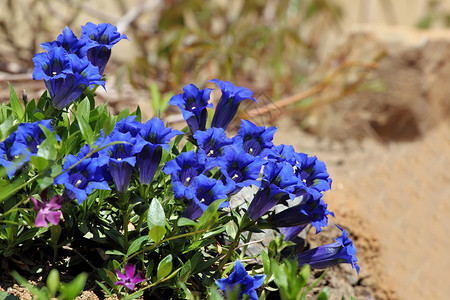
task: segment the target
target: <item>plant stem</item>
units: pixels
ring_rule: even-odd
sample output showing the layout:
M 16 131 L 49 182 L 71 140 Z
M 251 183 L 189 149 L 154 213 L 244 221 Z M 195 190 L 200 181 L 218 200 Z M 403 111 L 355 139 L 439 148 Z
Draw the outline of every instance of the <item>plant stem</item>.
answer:
M 122 264 L 126 263 L 128 261 L 135 256 L 136 256 L 141 253 L 151 251 L 156 248 L 161 244 L 169 241 L 172 240 L 189 236 L 204 232 L 210 229 L 208 228 L 200 230 L 199 231 L 191 232 L 179 235 L 170 237 L 153 244 L 153 245 L 147 247 L 136 252 L 123 260 Z

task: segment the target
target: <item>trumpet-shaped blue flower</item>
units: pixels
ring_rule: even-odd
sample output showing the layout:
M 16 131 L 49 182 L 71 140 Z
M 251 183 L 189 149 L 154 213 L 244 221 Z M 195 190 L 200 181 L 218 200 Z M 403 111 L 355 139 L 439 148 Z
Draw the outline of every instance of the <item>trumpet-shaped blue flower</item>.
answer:
M 248 208 L 248 214 L 251 219 L 255 220 L 259 218 L 281 201 L 295 198 L 294 191 L 303 185 L 294 174 L 293 166 L 286 162 L 281 162 L 277 163 L 270 161 L 264 167 L 262 181 L 260 190 L 255 195 Z
M 306 225 L 299 225 L 301 226 L 286 227 L 282 227 L 281 226 L 280 231 L 284 236 L 284 240 L 287 241 L 294 241 L 294 239 L 308 226 Z
M 248 89 L 244 87 L 238 87 L 234 86 L 231 82 L 227 81 L 226 82 L 214 79 L 210 82 L 212 82 L 218 85 L 221 90 L 222 95 L 216 108 L 215 111 L 212 122 L 211 127 L 221 128 L 226 129 L 236 114 L 239 106 L 242 101 L 246 99 L 250 99 L 257 103 L 257 100 L 253 96 L 253 92 Z
M 272 216 L 271 220 L 274 225 L 278 227 L 305 226 L 303 225 L 312 224 L 315 228 L 318 234 L 322 229 L 322 227 L 326 227 L 328 224 L 328 215 L 335 215 L 327 209 L 327 205 L 324 201 L 320 192 L 315 191 L 310 195 L 309 194 L 307 200 L 303 202 L 298 205 L 291 207 L 283 211 Z
M 79 205 L 87 199 L 87 195 L 91 194 L 95 189 L 102 190 L 111 190 L 107 182 L 109 176 L 104 167 L 102 167 L 100 162 L 98 152 L 91 154 L 91 156 L 86 158 L 86 157 L 91 150 L 87 143 L 80 151 L 80 153 L 76 156 L 70 154 L 66 156 L 63 168 L 63 173 L 54 179 L 54 184 L 63 184 L 65 188 L 64 196 L 71 200 L 77 199 Z
M 42 125 L 46 127 L 51 131 L 53 131 L 51 124 L 51 120 L 44 120 L 31 123 L 20 123 L 15 133 L 15 139 L 13 145 L 9 149 L 9 156 L 16 158 L 20 158 L 21 164 L 29 161 L 31 156 L 35 156 L 37 154 L 39 146 L 46 138 L 45 134 L 39 126 Z M 56 136 L 57 140 L 60 140 L 59 136 Z
M 63 30 L 62 34 L 59 35 L 55 41 L 40 44 L 43 49 L 48 51 L 54 48 L 61 47 L 65 49 L 68 53 L 75 54 L 81 58 L 85 57 L 89 48 L 95 46 L 91 44 L 86 45 L 87 41 L 86 39 L 79 40 L 70 28 L 66 26 Z
M 128 39 L 126 35 L 122 35 L 117 31 L 117 27 L 107 23 L 96 25 L 88 21 L 85 26 L 82 26 L 82 31 L 80 39 L 85 39 L 88 41 L 87 44 L 93 46 L 88 49 L 87 53 L 87 57 L 93 65 L 98 67 L 100 74 L 103 74 L 106 65 L 110 57 L 112 47 L 122 39 Z
M 330 189 L 332 181 L 329 177 L 325 163 L 319 160 L 318 160 L 316 156 L 309 156 L 304 153 L 297 153 L 296 173 L 299 179 L 303 181 L 308 188 L 316 190 L 320 192 L 324 192 Z
M 133 153 L 137 155 L 137 166 L 139 170 L 140 177 L 140 182 L 143 184 L 149 185 L 153 179 L 162 157 L 162 150 L 168 152 L 170 139 L 177 135 L 184 134 L 180 131 L 176 130 L 172 130 L 172 128 L 166 128 L 162 120 L 158 118 L 153 118 L 145 123 L 142 127 L 137 136 L 136 145 L 134 146 Z
M 173 160 L 167 162 L 163 169 L 164 172 L 171 175 L 173 191 L 175 198 L 179 199 L 184 197 L 188 199 L 193 199 L 193 194 L 192 189 L 188 188 L 192 183 L 195 177 L 196 177 L 203 173 L 206 169 L 205 161 L 200 157 L 193 151 L 183 152 L 177 157 Z
M 209 103 L 211 91 L 211 89 L 207 88 L 200 90 L 193 84 L 187 84 L 183 89 L 184 93 L 176 95 L 171 98 L 168 103 L 179 107 L 188 126 L 193 135 L 198 129 L 202 131 L 206 130 L 207 113 L 207 107 L 211 108 L 214 106 Z
M 285 161 L 291 164 L 295 169 L 295 173 L 299 180 L 303 182 L 305 186 L 303 189 L 299 189 L 294 193 L 298 196 L 315 193 L 313 191 L 324 192 L 330 189 L 332 181 L 327 171 L 325 163 L 319 160 L 314 156 L 309 156 L 304 153 L 296 153 L 293 147 L 289 145 L 280 145 L 275 147 L 273 152 L 268 154 L 268 159 L 278 162 Z
M 105 82 L 101 80 L 101 76 L 98 71 L 98 68 L 93 66 L 86 58 L 80 58 L 74 54 L 70 54 L 62 47 L 55 47 L 44 53 L 37 53 L 33 59 L 35 66 L 33 73 L 33 79 L 38 80 L 43 79 L 52 99 L 52 105 L 58 109 L 62 109 L 66 107 L 81 95 L 88 87 L 93 88 L 97 85 L 104 86 Z
M 210 128 L 206 131 L 201 131 L 199 130 L 195 132 L 194 137 L 197 141 L 199 147 L 198 154 L 205 159 L 210 158 L 215 158 L 222 155 L 226 146 L 231 145 L 233 142 L 227 135 L 222 128 Z
M 133 150 L 136 140 L 129 132 L 125 133 L 113 130 L 113 132 L 107 137 L 103 143 L 105 145 L 114 142 L 124 142 L 122 143 L 112 145 L 102 150 L 101 151 L 100 155 L 106 157 L 107 164 L 112 178 L 118 192 L 125 193 L 128 189 L 130 183 L 133 170 L 136 163 L 136 158 L 133 154 Z
M 2 142 L 0 144 L 0 165 L 4 167 L 6 170 L 7 174 L 10 179 L 12 178 L 16 171 L 23 163 L 20 158 L 20 157 L 15 158 L 11 153 L 12 147 L 15 141 L 15 137 L 16 135 L 14 131 L 9 137 Z
M 293 166 L 297 166 L 297 154 L 295 151 L 294 147 L 291 145 L 286 145 L 282 144 L 273 148 L 274 151 L 268 154 L 268 159 L 278 162 L 285 161 L 289 163 Z
M 265 157 L 274 151 L 271 150 L 273 146 L 274 146 L 272 142 L 273 136 L 277 128 L 275 127 L 271 127 L 267 128 L 263 126 L 257 126 L 251 122 L 246 120 L 241 120 L 241 124 L 237 134 L 233 139 L 234 143 L 240 146 L 248 153 L 254 156 L 258 156 Z
M 256 275 L 253 277 L 248 274 L 244 267 L 239 260 L 236 260 L 233 271 L 228 278 L 225 278 L 216 280 L 216 283 L 219 288 L 224 291 L 228 297 L 228 292 L 233 290 L 238 287 L 239 291 L 239 295 L 237 299 L 242 300 L 244 295 L 248 295 L 251 300 L 257 300 L 258 296 L 256 291 L 264 282 L 266 275 Z
M 142 123 L 137 121 L 136 120 L 137 116 L 129 116 L 123 119 L 122 119 L 118 122 L 116 124 L 114 128 L 114 132 L 129 133 L 130 133 L 133 138 L 136 138 L 141 131 L 144 127 Z
M 335 225 L 342 231 L 342 236 L 338 237 L 334 243 L 322 246 L 308 250 L 296 256 L 300 268 L 303 264 L 309 264 L 311 268 L 320 269 L 324 269 L 342 263 L 350 263 L 359 275 L 360 266 L 357 264 L 356 251 L 356 247 L 354 246 L 352 241 L 348 236 L 347 232 L 339 226 Z
M 234 194 L 240 191 L 244 187 L 252 185 L 260 186 L 261 182 L 257 180 L 261 172 L 261 168 L 267 162 L 264 160 L 253 156 L 244 151 L 242 148 L 235 145 L 232 145 L 226 148 L 222 156 L 218 158 L 217 163 L 223 176 L 222 181 L 233 188 L 230 194 Z
M 195 177 L 190 187 L 192 191 L 193 198 L 189 200 L 188 204 L 183 216 L 194 220 L 200 217 L 210 204 L 216 200 L 221 199 L 227 199 L 230 189 L 224 185 L 221 181 L 209 178 L 201 173 L 199 176 Z M 224 200 L 218 208 L 229 207 L 229 202 Z

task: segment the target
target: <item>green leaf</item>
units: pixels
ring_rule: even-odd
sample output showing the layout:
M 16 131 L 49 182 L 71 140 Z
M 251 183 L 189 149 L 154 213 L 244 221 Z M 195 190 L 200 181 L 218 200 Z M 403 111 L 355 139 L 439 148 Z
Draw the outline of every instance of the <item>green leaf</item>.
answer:
M 40 228 L 33 228 L 31 229 L 26 231 L 21 234 L 14 242 L 16 245 L 21 243 L 27 240 L 29 240 L 31 239 L 38 233 L 39 229 Z
M 305 286 L 310 276 L 310 271 L 311 269 L 309 265 L 308 264 L 304 264 L 301 269 L 299 274 L 301 279 L 300 282 L 302 283 L 302 287 Z
M 41 190 L 42 190 L 48 187 L 53 184 L 54 180 L 54 178 L 53 177 L 45 176 L 43 177 L 41 177 L 36 180 Z
M 166 232 L 165 225 L 166 219 L 164 210 L 158 199 L 154 198 L 152 201 L 148 210 L 147 224 L 149 229 L 149 235 L 151 239 L 155 242 L 159 242 L 164 236 Z
M 329 288 L 327 287 L 325 287 L 318 296 L 317 299 L 318 300 L 328 300 L 329 294 Z
M 57 143 L 56 136 L 55 132 L 53 132 L 48 128 L 45 126 L 41 124 L 39 124 L 40 129 L 41 129 L 46 137 L 52 144 L 56 145 Z
M 188 278 L 191 273 L 192 269 L 192 264 L 190 260 L 188 260 L 183 266 L 180 272 L 180 281 L 185 282 Z
M 130 115 L 129 110 L 129 108 L 125 108 L 127 109 L 122 110 L 117 117 L 117 122 L 129 116 Z
M 76 111 L 77 115 L 81 116 L 82 117 L 87 121 L 89 121 L 90 111 L 91 110 L 90 106 L 90 102 L 87 96 L 82 101 L 78 103 Z
M 41 300 L 50 300 L 50 298 L 48 294 L 47 293 L 46 294 L 44 289 L 40 290 L 28 282 L 26 279 L 19 275 L 20 274 L 16 271 L 14 269 L 11 273 L 11 274 L 18 283 L 23 287 L 24 287 L 30 291 L 37 299 Z
M 83 137 L 88 144 L 92 146 L 94 142 L 94 134 L 92 129 L 86 119 L 80 115 L 79 115 L 76 113 L 74 113 L 75 116 L 78 122 L 79 127 Z
M 43 157 L 37 156 L 33 156 L 29 158 L 32 165 L 38 172 L 42 172 L 48 165 L 49 164 L 47 159 Z
M 60 287 L 60 278 L 59 273 L 56 269 L 52 269 L 49 274 L 46 281 L 47 287 L 49 289 L 50 295 L 53 298 Z
M 181 217 L 178 219 L 177 226 L 181 227 L 186 226 L 193 226 L 198 225 L 196 224 L 198 223 L 193 220 L 187 218 Z
M 83 272 L 78 275 L 74 280 L 68 284 L 64 285 L 61 286 L 61 295 L 63 298 L 71 300 L 76 298 L 77 296 L 81 294 L 81 293 L 84 288 L 88 275 L 87 273 Z
M 12 108 L 14 113 L 20 121 L 21 120 L 22 120 L 24 116 L 25 112 L 19 99 L 14 89 L 10 83 L 8 83 L 9 87 L 10 95 L 10 102 L 11 108 Z
M 265 274 L 269 274 L 270 270 L 270 260 L 268 255 L 266 251 L 262 250 L 261 253 L 262 263 L 263 261 L 264 272 Z
M 206 210 L 198 220 L 197 223 L 197 230 L 201 230 L 209 227 L 213 225 L 218 218 L 219 212 L 218 214 L 218 209 L 221 204 L 221 203 L 225 201 L 225 199 L 219 199 L 210 204 Z
M 20 298 L 18 298 L 18 297 L 14 295 L 8 294 L 9 293 L 5 291 L 1 291 L 0 294 L 0 300 L 20 300 Z
M 280 289 L 287 290 L 288 288 L 288 280 L 286 272 L 284 265 L 279 263 L 274 260 L 272 260 L 271 269 L 273 270 L 274 276 L 274 280 L 276 284 Z
M 37 156 L 45 158 L 45 159 L 53 161 L 56 160 L 57 155 L 57 151 L 54 144 L 48 139 L 45 139 L 39 146 L 39 148 L 37 152 Z
M 132 242 L 127 251 L 126 257 L 131 255 L 140 249 L 142 243 L 148 241 L 149 236 L 142 236 Z
M 96 280 L 96 282 L 108 296 L 112 299 L 114 298 L 113 295 L 105 285 L 99 281 Z
M 169 275 L 172 270 L 173 265 L 172 264 L 172 255 L 170 254 L 164 258 L 159 264 L 157 270 L 157 280 L 159 280 Z

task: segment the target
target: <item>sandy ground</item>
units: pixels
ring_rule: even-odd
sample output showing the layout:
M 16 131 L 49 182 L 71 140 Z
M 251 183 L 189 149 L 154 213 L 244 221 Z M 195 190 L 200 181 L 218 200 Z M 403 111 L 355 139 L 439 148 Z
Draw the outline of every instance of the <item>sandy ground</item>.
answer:
M 324 138 L 313 137 L 304 133 L 289 119 L 280 119 L 276 124 L 279 129 L 275 137 L 276 144 L 291 144 L 299 151 L 314 154 L 327 163 L 329 172 L 334 181 L 332 190 L 327 195 L 327 202 L 330 209 L 336 213 L 336 222 L 348 228 L 359 250 L 358 255 L 361 267 L 360 279 L 370 281 L 378 290 L 374 297 L 378 299 L 448 299 L 450 292 L 447 276 L 450 269 L 450 257 L 447 252 L 450 247 L 450 234 L 448 217 L 450 213 L 450 176 L 447 171 L 450 164 L 450 123 L 442 123 L 428 132 L 421 138 L 413 142 L 382 145 L 368 138 L 361 143 L 351 142 L 340 144 Z

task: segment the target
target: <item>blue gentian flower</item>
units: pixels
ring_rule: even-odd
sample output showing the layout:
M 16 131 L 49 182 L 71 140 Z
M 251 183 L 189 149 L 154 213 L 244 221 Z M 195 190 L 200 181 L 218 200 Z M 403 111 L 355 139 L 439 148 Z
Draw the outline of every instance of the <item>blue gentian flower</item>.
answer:
M 211 89 L 207 88 L 200 90 L 193 84 L 187 84 L 183 89 L 184 93 L 176 95 L 171 98 L 168 103 L 179 107 L 188 126 L 193 135 L 197 130 L 206 130 L 207 114 L 207 107 L 211 108 L 214 106 L 209 103 L 211 91 Z
M 296 173 L 299 179 L 303 181 L 308 188 L 316 190 L 320 192 L 324 192 L 331 189 L 331 185 L 332 181 L 329 177 L 325 163 L 319 160 L 318 160 L 316 156 L 309 156 L 304 153 L 297 153 Z
M 163 169 L 164 173 L 171 175 L 173 191 L 175 198 L 179 199 L 184 197 L 188 199 L 193 199 L 193 194 L 192 189 L 188 188 L 192 183 L 195 177 L 196 177 L 203 173 L 206 169 L 206 165 L 204 160 L 193 151 L 183 152 L 177 157 L 173 160 L 167 162 Z
M 114 131 L 117 131 L 123 133 L 130 133 L 133 138 L 136 138 L 141 131 L 144 127 L 142 123 L 137 121 L 136 120 L 137 116 L 128 116 L 115 124 Z
M 328 215 L 335 215 L 327 209 L 327 205 L 323 199 L 321 193 L 315 191 L 314 193 L 308 196 L 307 200 L 295 206 L 290 207 L 272 216 L 271 220 L 274 225 L 278 227 L 305 226 L 303 225 L 312 224 L 315 228 L 318 234 L 322 229 L 328 225 Z
M 284 240 L 287 241 L 294 241 L 294 239 L 308 226 L 306 225 L 302 225 L 298 226 L 286 227 L 282 227 L 281 226 L 280 231 L 284 236 Z
M 152 181 L 158 167 L 161 161 L 162 155 L 162 150 L 168 152 L 170 139 L 177 135 L 184 134 L 180 131 L 176 130 L 172 130 L 172 128 L 166 128 L 162 120 L 155 117 L 147 122 L 142 127 L 137 136 L 136 144 L 133 150 L 133 154 L 137 155 L 137 166 L 139 170 L 141 184 L 149 185 Z
M 257 300 L 258 296 L 256 291 L 264 282 L 266 275 L 256 275 L 253 277 L 248 274 L 244 267 L 239 260 L 236 260 L 233 271 L 228 278 L 219 279 L 215 281 L 219 289 L 223 290 L 228 297 L 228 292 L 233 290 L 238 287 L 239 291 L 239 295 L 238 299 L 242 300 L 244 295 L 248 295 L 251 300 Z
M 325 163 L 317 159 L 317 156 L 309 156 L 304 153 L 297 153 L 291 145 L 280 145 L 275 147 L 273 152 L 268 154 L 268 159 L 278 162 L 285 161 L 291 164 L 295 169 L 295 173 L 299 180 L 305 184 L 305 189 L 299 189 L 295 192 L 297 196 L 313 193 L 315 191 L 324 192 L 330 189 L 332 181 L 327 171 Z
M 80 58 L 86 57 L 87 51 L 90 47 L 94 47 L 94 45 L 90 44 L 87 45 L 87 40 L 84 39 L 80 40 L 78 39 L 70 28 L 66 26 L 63 30 L 62 34 L 59 35 L 55 41 L 40 44 L 43 49 L 48 51 L 52 49 L 57 47 L 61 47 L 65 49 L 68 53 L 72 54 L 76 54 Z
M 222 155 L 225 147 L 232 144 L 233 142 L 227 135 L 222 128 L 210 128 L 206 131 L 199 130 L 195 132 L 194 137 L 197 141 L 198 147 L 199 147 L 198 154 L 206 159 L 209 158 L 215 158 Z
M 240 147 L 233 145 L 225 148 L 223 155 L 218 158 L 217 163 L 223 176 L 222 181 L 233 188 L 230 194 L 234 194 L 240 191 L 244 187 L 252 185 L 260 186 L 261 182 L 257 180 L 261 172 L 261 168 L 266 162 L 265 160 L 258 157 L 257 158 L 247 153 Z
M 189 200 L 188 204 L 183 216 L 194 220 L 200 217 L 210 204 L 216 200 L 221 199 L 228 199 L 229 188 L 225 186 L 221 181 L 209 178 L 201 173 L 199 176 L 195 177 L 190 187 L 192 191 L 193 198 Z M 229 207 L 229 202 L 224 200 L 218 208 Z
M 14 131 L 9 137 L 2 142 L 0 144 L 0 165 L 4 167 L 6 169 L 7 175 L 11 180 L 16 171 L 23 163 L 20 158 L 21 157 L 14 157 L 11 153 L 12 147 L 15 141 L 15 137 L 16 135 Z
M 55 47 L 44 53 L 37 53 L 33 59 L 35 66 L 33 73 L 33 79 L 38 80 L 43 79 L 52 99 L 52 105 L 58 109 L 62 109 L 66 107 L 81 95 L 88 87 L 93 88 L 97 85 L 104 86 L 105 82 L 101 80 L 101 76 L 98 71 L 98 68 L 93 66 L 86 58 L 80 58 L 74 54 L 70 54 L 62 47 Z
M 272 161 L 268 161 L 264 167 L 260 190 L 255 195 L 248 208 L 248 214 L 251 219 L 255 220 L 259 218 L 281 201 L 295 198 L 296 195 L 293 192 L 302 185 L 302 184 L 294 174 L 294 169 L 288 162 L 282 162 L 276 163 Z
M 64 196 L 71 200 L 77 199 L 79 205 L 87 199 L 87 195 L 91 194 L 95 189 L 102 190 L 111 190 L 107 182 L 109 178 L 108 174 L 99 161 L 99 156 L 98 151 L 89 157 L 85 158 L 90 151 L 90 147 L 86 144 L 80 151 L 80 153 L 76 156 L 70 154 L 66 156 L 61 175 L 55 178 L 54 183 L 57 184 L 63 184 L 65 188 Z M 76 164 L 76 167 L 70 168 Z
M 273 160 L 277 162 L 285 161 L 289 163 L 293 166 L 297 166 L 297 154 L 295 151 L 294 147 L 291 145 L 286 145 L 282 144 L 273 148 L 274 151 L 268 154 L 268 158 L 269 160 Z
M 233 139 L 233 143 L 241 147 L 248 153 L 254 156 L 266 157 L 273 152 L 271 149 L 274 146 L 272 142 L 273 136 L 277 128 L 275 127 L 271 127 L 257 126 L 251 122 L 246 120 L 241 120 L 241 124 L 237 134 Z
M 93 65 L 98 67 L 100 74 L 103 74 L 106 65 L 110 57 L 112 47 L 118 42 L 123 39 L 128 39 L 126 35 L 122 35 L 117 31 L 117 27 L 107 23 L 96 25 L 88 21 L 85 26 L 82 26 L 82 31 L 80 39 L 84 39 L 88 40 L 87 44 L 90 44 L 94 47 L 90 47 L 87 52 L 87 57 Z
M 132 137 L 129 132 L 125 133 L 113 130 L 113 132 L 107 137 L 103 143 L 103 145 L 118 141 L 125 142 L 112 145 L 100 151 L 99 155 L 102 156 L 107 157 L 107 164 L 109 168 L 110 174 L 118 192 L 123 193 L 127 192 L 130 183 L 133 170 L 136 163 L 136 158 L 133 154 L 133 148 L 136 142 L 136 139 Z
M 304 264 L 309 264 L 311 268 L 320 269 L 324 269 L 342 263 L 350 263 L 359 275 L 360 266 L 357 264 L 356 251 L 356 247 L 354 246 L 352 241 L 348 236 L 347 232 L 339 226 L 335 225 L 342 231 L 342 236 L 338 237 L 334 243 L 322 246 L 308 250 L 296 256 L 300 268 Z
M 209 81 L 218 85 L 221 90 L 222 95 L 216 108 L 215 111 L 212 122 L 211 127 L 221 128 L 226 129 L 236 114 L 239 106 L 242 101 L 246 99 L 250 99 L 257 103 L 257 100 L 253 96 L 253 92 L 248 89 L 244 87 L 235 87 L 232 83 L 228 81 L 224 82 L 216 79 Z
M 51 120 L 44 120 L 31 123 L 20 123 L 15 133 L 15 139 L 13 144 L 9 150 L 9 155 L 12 157 L 21 159 L 21 164 L 29 161 L 31 156 L 35 156 L 37 154 L 39 146 L 46 138 L 45 134 L 39 126 L 40 124 L 46 127 L 53 132 L 53 129 L 51 125 Z M 56 135 L 56 138 L 59 142 L 60 137 Z

